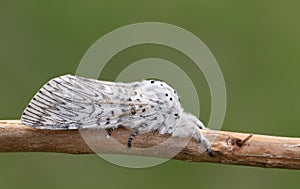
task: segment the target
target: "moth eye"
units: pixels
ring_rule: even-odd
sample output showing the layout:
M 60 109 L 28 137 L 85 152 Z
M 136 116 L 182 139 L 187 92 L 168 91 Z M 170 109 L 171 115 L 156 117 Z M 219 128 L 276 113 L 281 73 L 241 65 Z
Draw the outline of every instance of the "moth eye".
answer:
M 152 85 L 155 81 L 151 80 Z

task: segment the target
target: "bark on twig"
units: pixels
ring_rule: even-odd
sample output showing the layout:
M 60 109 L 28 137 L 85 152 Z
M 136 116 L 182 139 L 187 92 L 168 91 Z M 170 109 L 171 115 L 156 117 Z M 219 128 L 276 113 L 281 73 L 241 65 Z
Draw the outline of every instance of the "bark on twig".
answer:
M 221 131 L 205 130 L 203 132 L 206 137 L 212 141 L 212 149 L 216 156 L 212 158 L 205 152 L 199 151 L 199 143 L 193 140 L 189 141 L 187 145 L 181 150 L 180 142 L 179 141 L 183 139 L 178 139 L 168 144 L 169 146 L 163 145 L 159 150 L 166 152 L 168 148 L 179 149 L 180 151 L 173 159 L 196 162 L 205 162 L 265 167 L 295 169 L 300 169 L 300 138 L 278 137 L 274 136 L 258 135 L 254 134 L 249 137 L 249 134 Z M 90 154 L 95 152 L 86 143 L 87 141 L 82 139 L 82 132 L 77 130 L 62 130 L 58 131 L 50 130 L 39 130 L 23 125 L 17 120 L 2 120 L 0 123 L 0 152 L 54 152 L 74 154 Z M 162 136 L 155 133 L 138 134 L 133 143 L 134 148 L 143 148 L 160 144 L 167 140 L 169 136 Z M 122 154 L 132 154 L 136 150 L 130 150 L 125 147 L 123 149 L 111 140 L 105 139 L 105 136 L 100 136 L 96 136 L 97 144 L 101 146 L 99 150 L 103 153 Z M 131 132 L 123 128 L 118 128 L 112 133 L 112 138 L 125 145 Z M 166 157 L 167 155 L 163 153 L 147 153 L 141 154 L 137 153 L 137 155 L 143 155 L 157 157 Z

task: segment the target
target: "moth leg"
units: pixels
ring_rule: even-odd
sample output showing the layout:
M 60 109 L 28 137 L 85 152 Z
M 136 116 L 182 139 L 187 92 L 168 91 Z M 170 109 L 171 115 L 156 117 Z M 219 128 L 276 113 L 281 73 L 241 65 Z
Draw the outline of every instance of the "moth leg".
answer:
M 209 128 L 205 127 L 205 126 L 199 119 L 195 119 L 195 123 L 198 127 L 200 129 L 209 130 Z
M 196 124 L 199 129 L 209 130 L 209 128 L 205 127 L 205 126 L 198 118 L 193 115 L 188 113 L 184 113 L 184 114 L 183 116 L 187 119 L 191 120 L 192 122 Z
M 137 135 L 138 131 L 137 130 L 133 132 L 132 133 L 129 138 L 127 144 L 128 148 L 131 148 L 132 145 L 131 144 L 136 135 Z
M 210 157 L 214 157 L 214 154 L 212 150 L 211 149 L 211 145 L 209 141 L 208 141 L 206 137 L 203 136 L 200 128 L 198 126 L 197 128 L 196 137 L 197 135 L 196 139 L 200 141 L 205 147 L 207 152 Z
M 106 130 L 107 134 L 106 132 L 106 138 L 109 139 L 111 135 L 115 128 L 111 127 L 109 128 L 107 128 Z

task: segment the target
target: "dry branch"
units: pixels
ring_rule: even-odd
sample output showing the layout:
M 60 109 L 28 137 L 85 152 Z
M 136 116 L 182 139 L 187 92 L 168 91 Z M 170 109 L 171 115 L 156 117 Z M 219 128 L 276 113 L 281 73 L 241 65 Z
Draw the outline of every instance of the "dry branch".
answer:
M 199 143 L 193 140 L 190 141 L 187 146 L 182 149 L 173 159 L 196 162 L 205 162 L 253 166 L 279 168 L 296 169 L 300 169 L 300 138 L 278 137 L 273 136 L 257 135 L 256 134 L 251 137 L 247 134 L 231 132 L 208 130 L 210 131 L 203 131 L 205 136 L 210 139 L 215 138 L 212 142 L 212 149 L 215 153 L 215 157 L 211 158 L 204 152 L 199 152 Z M 56 152 L 74 154 L 89 154 L 94 153 L 82 138 L 78 130 L 63 130 L 59 131 L 43 130 L 39 130 L 23 125 L 17 120 L 2 120 L 0 123 L 0 152 Z M 139 134 L 133 141 L 134 148 L 143 148 L 160 144 L 169 138 L 168 136 L 160 136 L 155 133 Z M 135 150 L 123 149 L 103 136 L 97 136 L 97 143 L 101 145 L 100 153 L 125 154 L 132 154 Z M 125 145 L 131 132 L 123 128 L 119 128 L 114 131 L 112 137 L 121 143 Z M 177 139 L 167 148 L 180 148 L 179 144 L 181 139 Z M 136 154 L 157 157 L 165 157 L 165 154 L 153 153 Z M 167 146 L 163 146 L 161 150 L 166 152 Z

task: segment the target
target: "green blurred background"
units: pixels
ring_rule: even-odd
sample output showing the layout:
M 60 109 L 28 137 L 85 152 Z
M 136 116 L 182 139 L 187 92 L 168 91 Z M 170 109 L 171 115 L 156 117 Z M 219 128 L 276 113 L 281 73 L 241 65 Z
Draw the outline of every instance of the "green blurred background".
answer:
M 37 90 L 50 78 L 67 73 L 75 73 L 77 66 L 87 49 L 98 39 L 105 34 L 119 27 L 133 23 L 149 21 L 170 23 L 186 29 L 196 35 L 208 46 L 215 56 L 223 72 L 227 89 L 228 103 L 225 121 L 222 130 L 289 136 L 300 136 L 300 102 L 299 98 L 300 92 L 299 84 L 300 56 L 299 50 L 300 38 L 300 2 L 291 0 L 285 1 L 270 0 L 248 1 L 176 1 L 172 0 L 158 1 L 130 1 L 126 2 L 74 1 L 6 1 L 0 0 L 0 13 L 0 119 L 18 119 L 26 105 Z M 49 153 L 0 153 L 0 189 L 17 188 L 121 188 L 232 188 L 299 188 L 300 171 L 224 165 L 204 163 L 188 163 L 172 160 L 162 165 L 146 169 L 129 169 L 115 166 L 94 155 L 69 155 Z M 154 57 L 166 58 L 179 64 L 190 61 L 180 53 L 168 48 L 155 45 L 141 45 L 125 50 L 112 59 L 101 79 L 112 80 L 116 77 L 116 64 L 128 64 L 141 58 Z M 190 75 L 197 80 L 197 90 L 201 92 L 201 118 L 207 123 L 210 111 L 210 103 L 208 87 L 200 71 L 193 68 L 192 64 L 185 64 Z

